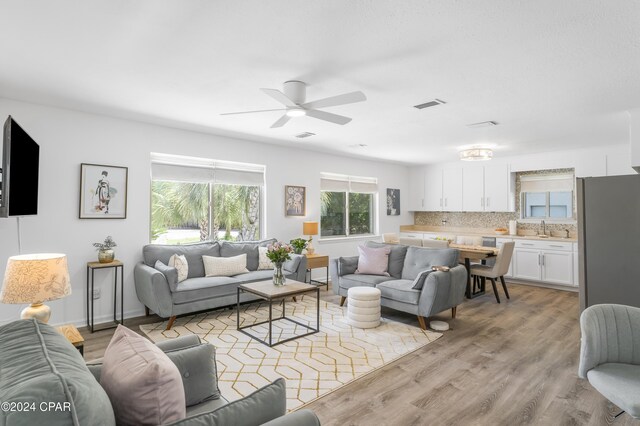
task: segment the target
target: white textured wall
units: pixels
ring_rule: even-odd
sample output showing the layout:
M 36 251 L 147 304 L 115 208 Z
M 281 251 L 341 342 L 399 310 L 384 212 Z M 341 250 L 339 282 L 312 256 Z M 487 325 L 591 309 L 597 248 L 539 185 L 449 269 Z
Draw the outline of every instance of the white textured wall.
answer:
M 68 254 L 73 294 L 65 299 L 50 302 L 53 312 L 51 323 L 83 323 L 85 319 L 86 281 L 86 262 L 96 260 L 96 254 L 91 244 L 111 234 L 118 243 L 116 256 L 125 263 L 125 317 L 142 315 L 143 308 L 136 298 L 133 279 L 133 265 L 141 260 L 141 248 L 149 239 L 150 193 L 150 151 L 234 161 L 241 161 L 266 165 L 266 218 L 267 236 L 285 240 L 300 236 L 303 220 L 319 220 L 319 172 L 328 172 L 378 177 L 380 192 L 378 214 L 381 232 L 398 231 L 400 224 L 413 223 L 413 215 L 407 212 L 408 190 L 408 168 L 398 165 L 329 155 L 303 150 L 296 150 L 254 142 L 181 130 L 102 116 L 0 99 L 0 117 L 13 116 L 41 146 L 39 216 L 22 218 L 22 252 L 60 252 Z M 123 166 L 129 167 L 128 217 L 124 220 L 78 220 L 79 165 L 83 162 Z M 298 218 L 284 217 L 283 192 L 286 184 L 307 186 L 307 216 Z M 7 258 L 18 253 L 17 223 L 15 218 L 0 219 L 0 269 L 3 274 Z M 96 317 L 110 318 L 112 306 L 110 274 L 97 272 L 96 282 L 102 291 L 102 298 L 96 301 Z M 353 255 L 360 241 L 341 241 L 315 244 L 317 251 L 332 256 Z M 384 196 L 387 187 L 401 189 L 401 216 L 386 216 Z M 0 323 L 16 319 L 23 306 L 0 304 Z M 316 270 L 315 275 L 324 275 L 322 271 Z

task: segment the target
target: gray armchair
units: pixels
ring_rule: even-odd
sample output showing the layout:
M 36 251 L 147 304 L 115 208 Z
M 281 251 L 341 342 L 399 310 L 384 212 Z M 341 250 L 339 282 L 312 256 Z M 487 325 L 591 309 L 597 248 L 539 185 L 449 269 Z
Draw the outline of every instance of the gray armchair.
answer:
M 593 305 L 584 310 L 580 318 L 581 334 L 581 345 L 579 371 L 579 376 L 588 380 L 593 387 L 605 397 L 634 418 L 640 418 L 640 308 L 610 304 Z

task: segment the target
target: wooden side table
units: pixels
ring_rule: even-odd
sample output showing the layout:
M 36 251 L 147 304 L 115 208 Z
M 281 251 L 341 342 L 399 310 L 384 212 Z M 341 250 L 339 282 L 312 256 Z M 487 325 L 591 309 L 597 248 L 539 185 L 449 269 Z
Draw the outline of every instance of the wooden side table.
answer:
M 71 344 L 78 349 L 81 355 L 84 355 L 83 350 L 84 352 L 84 340 L 80 333 L 74 325 L 70 324 L 71 325 L 64 325 L 56 327 L 57 331 L 64 335 Z
M 87 264 L 87 326 L 91 333 L 95 332 L 94 323 L 94 301 L 93 297 L 94 285 L 94 274 L 96 269 L 101 269 L 114 268 L 114 302 L 113 323 L 105 327 L 101 327 L 100 330 L 114 328 L 119 324 L 124 324 L 123 308 L 124 300 L 123 293 L 124 267 L 122 262 L 118 260 L 115 260 L 109 263 L 89 262 Z M 118 279 L 118 275 L 120 275 L 120 321 L 117 320 Z M 118 267 L 120 270 L 120 274 L 118 274 Z
M 329 277 L 329 255 L 323 255 L 317 254 L 313 254 L 306 254 L 307 262 L 307 271 L 309 274 L 309 284 L 315 284 L 321 286 L 326 285 L 328 291 Z M 311 274 L 311 270 L 317 268 L 322 268 L 326 268 L 326 282 L 317 281 L 312 279 Z M 305 280 L 306 282 L 306 275 Z

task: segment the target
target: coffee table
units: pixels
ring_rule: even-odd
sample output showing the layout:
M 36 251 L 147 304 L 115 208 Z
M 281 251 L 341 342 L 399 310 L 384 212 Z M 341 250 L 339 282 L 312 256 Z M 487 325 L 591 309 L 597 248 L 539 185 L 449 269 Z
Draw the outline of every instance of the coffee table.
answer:
M 258 341 L 270 347 L 295 339 L 320 332 L 320 287 L 288 279 L 286 285 L 280 286 L 275 286 L 271 280 L 240 284 L 237 290 L 237 330 Z M 317 305 L 316 328 L 311 327 L 286 316 L 286 302 L 284 298 L 303 294 L 309 292 L 316 292 Z M 244 326 L 240 326 L 240 295 L 245 292 L 255 295 L 268 302 L 269 308 L 269 315 L 268 320 Z M 282 320 L 291 322 L 310 330 L 310 332 L 274 342 L 272 339 L 273 335 L 272 328 L 273 322 Z M 262 324 L 268 324 L 268 341 L 263 340 L 245 330 Z M 282 316 L 273 319 L 272 309 L 274 300 L 282 299 Z

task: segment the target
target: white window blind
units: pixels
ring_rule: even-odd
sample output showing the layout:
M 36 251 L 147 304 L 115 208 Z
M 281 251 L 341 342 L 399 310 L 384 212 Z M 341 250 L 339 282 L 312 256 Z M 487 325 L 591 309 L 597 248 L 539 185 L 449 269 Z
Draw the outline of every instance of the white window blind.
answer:
M 325 173 L 321 173 L 321 190 L 335 192 L 346 192 L 369 193 L 377 193 L 378 191 L 377 179 L 369 177 L 360 177 Z
M 521 192 L 569 192 L 574 190 L 574 176 L 570 174 L 564 174 L 560 175 L 535 175 L 523 176 L 520 178 L 521 182 Z
M 263 186 L 264 180 L 265 166 L 259 165 L 212 160 L 152 153 L 151 160 L 151 172 L 153 180 L 204 183 L 210 182 L 214 183 L 253 186 Z

